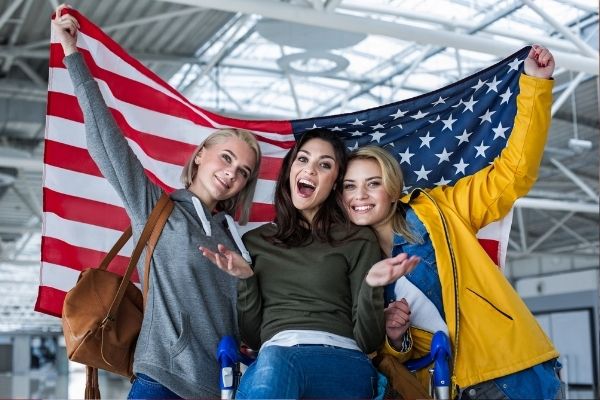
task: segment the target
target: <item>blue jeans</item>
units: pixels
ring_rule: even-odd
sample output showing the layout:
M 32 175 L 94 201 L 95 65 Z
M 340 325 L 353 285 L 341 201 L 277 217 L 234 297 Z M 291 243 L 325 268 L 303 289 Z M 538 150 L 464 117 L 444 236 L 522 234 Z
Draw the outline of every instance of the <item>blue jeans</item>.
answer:
M 146 375 L 142 374 L 137 374 L 127 398 L 130 399 L 182 399 L 180 397 L 158 382 Z
M 298 345 L 293 347 L 270 346 L 261 350 L 255 363 L 250 366 L 243 375 L 236 395 L 236 399 L 263 399 L 336 398 L 374 398 L 376 393 L 378 376 L 376 370 L 366 355 L 360 351 L 344 349 L 331 346 L 319 345 Z

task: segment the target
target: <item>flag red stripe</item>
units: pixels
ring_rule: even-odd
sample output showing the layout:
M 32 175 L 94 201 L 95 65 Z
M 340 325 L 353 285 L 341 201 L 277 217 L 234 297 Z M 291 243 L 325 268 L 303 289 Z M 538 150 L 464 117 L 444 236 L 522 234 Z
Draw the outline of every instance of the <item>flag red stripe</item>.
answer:
M 86 149 L 84 149 L 50 140 L 45 140 L 44 163 L 50 165 L 65 169 L 99 177 L 103 176 Z
M 45 286 L 39 286 L 38 291 L 38 296 L 34 308 L 35 311 L 51 315 L 60 318 L 62 314 L 62 309 L 66 293 L 66 292 L 51 287 Z
M 275 216 L 275 207 L 271 204 L 257 203 L 253 203 L 251 207 L 249 218 L 249 222 L 266 222 L 273 221 Z
M 142 132 L 131 127 L 121 112 L 110 107 L 111 112 L 124 135 L 137 143 L 149 157 L 172 164 L 183 165 L 196 146 L 196 145 L 186 143 L 154 135 L 152 133 Z M 68 119 L 83 123 L 83 116 L 80 110 L 79 105 L 75 96 L 68 95 L 54 92 L 51 92 L 53 97 L 48 106 L 48 114 L 54 116 Z M 72 110 L 75 108 L 80 111 L 75 116 Z
M 480 244 L 496 265 L 499 265 L 498 254 L 499 256 L 499 243 L 497 240 L 485 239 L 478 238 L 478 240 Z
M 190 103 L 186 99 L 182 99 L 183 103 L 147 85 L 112 72 L 98 66 L 88 51 L 84 49 L 80 49 L 93 76 L 110 84 L 111 91 L 116 98 L 123 101 L 140 107 L 191 121 L 199 125 L 212 128 L 213 124 L 191 109 L 195 109 L 220 121 L 217 123 L 226 125 L 258 131 L 282 134 L 289 134 L 292 130 L 290 121 L 245 121 L 224 117 L 220 117 Z M 61 44 L 53 43 L 49 63 L 51 68 L 64 68 Z M 294 141 L 283 141 L 273 140 L 258 134 L 262 140 L 284 148 L 288 148 L 293 146 Z
M 260 168 L 259 173 L 259 178 L 266 180 L 276 181 L 280 170 L 282 165 L 283 158 L 262 156 Z
M 81 271 L 87 268 L 97 268 L 107 253 L 99 251 L 71 245 L 58 239 L 50 237 L 44 237 L 42 253 L 42 261 L 45 262 L 66 266 L 72 269 Z M 121 275 L 126 271 L 129 260 L 129 257 L 117 255 L 112 261 L 108 269 Z M 132 281 L 139 282 L 139 278 L 136 269 L 132 274 Z
M 123 231 L 130 225 L 130 220 L 124 209 L 124 208 L 100 202 L 56 192 L 48 188 L 43 188 L 44 202 L 44 212 L 51 212 L 65 219 L 94 225 L 116 230 Z

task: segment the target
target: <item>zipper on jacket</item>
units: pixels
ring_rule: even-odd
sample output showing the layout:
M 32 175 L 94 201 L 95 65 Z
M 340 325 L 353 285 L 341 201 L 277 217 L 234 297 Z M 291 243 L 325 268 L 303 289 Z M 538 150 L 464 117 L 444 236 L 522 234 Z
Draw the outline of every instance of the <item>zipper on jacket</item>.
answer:
M 444 231 L 444 235 L 448 249 L 450 253 L 454 287 L 455 309 L 456 331 L 455 329 L 453 352 L 453 365 L 451 381 L 452 382 L 451 393 L 451 398 L 454 398 L 456 394 L 456 379 L 455 374 L 459 340 L 459 319 L 460 315 L 458 293 L 458 280 L 455 255 L 449 239 L 447 223 L 441 210 L 434 199 L 425 191 L 421 189 L 417 189 L 414 191 L 418 191 L 426 196 L 430 200 L 437 210 L 441 220 Z
M 498 312 L 504 316 L 508 319 L 513 320 L 513 319 L 510 315 L 506 313 L 501 310 L 488 300 L 486 298 L 469 288 L 465 288 L 469 291 L 487 303 Z

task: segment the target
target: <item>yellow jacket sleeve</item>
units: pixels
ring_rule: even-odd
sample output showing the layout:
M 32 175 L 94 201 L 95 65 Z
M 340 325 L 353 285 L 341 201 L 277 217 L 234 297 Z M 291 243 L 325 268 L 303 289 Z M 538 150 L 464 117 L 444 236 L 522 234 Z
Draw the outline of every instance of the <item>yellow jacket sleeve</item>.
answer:
M 550 112 L 552 97 L 553 80 L 536 78 L 522 74 L 519 81 L 520 92 L 517 98 L 517 112 L 514 122 L 513 129 L 506 146 L 491 165 L 470 176 L 462 178 L 453 186 L 433 188 L 430 193 L 440 202 L 444 202 L 464 220 L 469 222 L 475 232 L 486 225 L 505 216 L 510 210 L 515 201 L 530 190 L 537 178 L 549 129 L 551 118 Z

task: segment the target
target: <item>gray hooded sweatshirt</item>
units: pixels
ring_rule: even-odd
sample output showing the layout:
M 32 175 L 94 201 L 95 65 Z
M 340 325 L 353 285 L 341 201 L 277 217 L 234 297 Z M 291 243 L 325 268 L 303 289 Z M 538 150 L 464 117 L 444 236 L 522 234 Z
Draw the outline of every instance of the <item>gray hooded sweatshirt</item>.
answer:
M 137 342 L 133 369 L 136 374 L 146 374 L 183 398 L 220 397 L 218 381 L 220 372 L 216 356 L 218 341 L 225 335 L 239 336 L 236 321 L 236 279 L 221 271 L 199 252 L 198 245 L 213 249 L 220 243 L 235 249 L 223 212 L 211 216 L 211 211 L 202 206 L 206 219 L 204 226 L 192 201 L 194 194 L 183 189 L 172 193 L 171 198 L 174 202 L 174 209 L 163 230 L 152 257 L 149 288 L 141 333 Z M 141 164 L 128 145 L 104 101 L 98 86 L 92 77 L 81 54 L 76 52 L 64 59 L 75 88 L 75 92 L 84 115 L 88 150 L 104 176 L 118 193 L 131 220 L 134 240 L 137 241 L 151 211 L 162 193 L 161 189 L 148 179 Z M 143 263 L 146 256 L 143 252 L 138 265 L 139 276 L 143 278 Z

